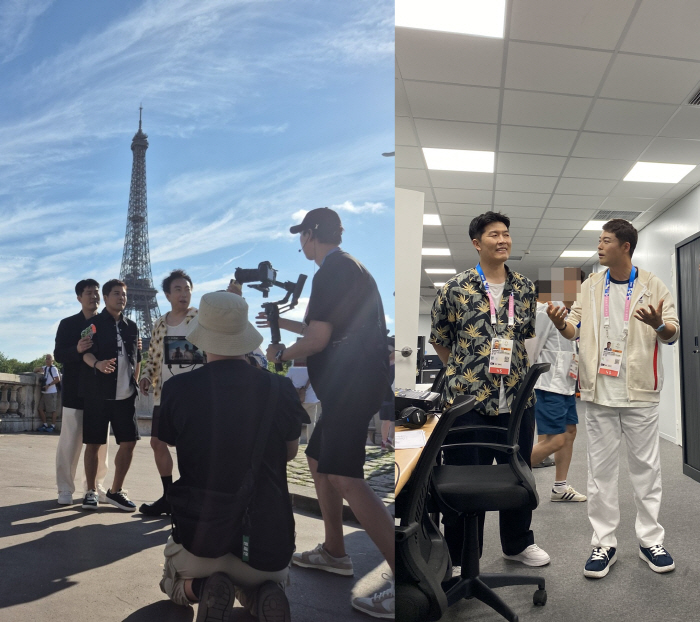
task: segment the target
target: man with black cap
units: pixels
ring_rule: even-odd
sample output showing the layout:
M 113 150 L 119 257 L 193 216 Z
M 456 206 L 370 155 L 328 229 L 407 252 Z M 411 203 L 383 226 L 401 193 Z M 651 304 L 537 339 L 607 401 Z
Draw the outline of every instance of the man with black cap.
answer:
M 268 359 L 278 362 L 306 358 L 311 382 L 323 406 L 323 412 L 309 441 L 306 453 L 324 519 L 325 541 L 313 550 L 294 554 L 292 561 L 297 566 L 316 569 L 347 576 L 353 576 L 352 562 L 344 547 L 342 523 L 343 498 L 347 501 L 362 526 L 384 556 L 393 572 L 394 564 L 394 537 L 393 520 L 382 502 L 364 480 L 365 441 L 370 420 L 380 407 L 390 383 L 385 318 L 381 299 L 374 278 L 359 261 L 339 248 L 343 229 L 338 213 L 325 207 L 307 212 L 301 224 L 291 227 L 290 233 L 300 234 L 301 249 L 306 257 L 320 267 L 313 279 L 312 290 L 304 321 L 298 322 L 283 318 L 279 320 L 280 328 L 301 334 L 302 338 L 287 349 L 281 344 L 270 345 L 267 351 Z M 390 577 L 391 587 L 368 598 L 353 598 L 352 607 L 374 617 L 394 619 L 394 580 Z

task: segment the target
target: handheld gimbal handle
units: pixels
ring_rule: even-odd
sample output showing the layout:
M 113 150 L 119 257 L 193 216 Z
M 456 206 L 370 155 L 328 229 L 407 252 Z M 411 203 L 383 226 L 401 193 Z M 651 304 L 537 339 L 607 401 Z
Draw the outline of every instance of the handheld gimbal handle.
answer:
M 281 343 L 281 337 L 279 323 L 279 308 L 277 303 L 264 303 L 262 306 L 267 316 L 268 321 L 270 325 L 271 335 L 271 343 L 276 345 Z M 282 371 L 284 366 L 279 362 L 275 362 L 275 369 L 278 371 Z

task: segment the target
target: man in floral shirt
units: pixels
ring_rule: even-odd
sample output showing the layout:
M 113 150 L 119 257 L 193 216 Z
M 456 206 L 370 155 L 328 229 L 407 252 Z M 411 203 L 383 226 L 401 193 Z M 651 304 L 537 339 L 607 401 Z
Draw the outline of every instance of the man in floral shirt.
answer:
M 455 425 L 478 425 L 508 427 L 510 407 L 529 366 L 524 340 L 535 336 L 535 326 L 537 302 L 534 284 L 524 276 L 510 270 L 505 263 L 510 255 L 511 241 L 509 232 L 510 218 L 499 213 L 487 212 L 472 220 L 469 230 L 470 238 L 479 255 L 479 265 L 448 280 L 439 292 L 432 309 L 432 328 L 430 341 L 446 368 L 445 400 L 449 406 L 460 393 L 477 396 L 475 409 L 456 420 Z M 521 509 L 500 512 L 500 533 L 503 557 L 532 566 L 546 565 L 550 560 L 549 556 L 534 543 L 534 536 L 530 528 L 532 510 Z M 444 452 L 447 464 L 492 464 L 494 458 L 500 463 L 508 462 L 505 454 L 491 450 L 468 448 L 458 448 Z M 529 466 L 534 437 L 534 392 L 530 397 L 522 420 L 519 440 L 520 454 Z M 459 565 L 465 524 L 461 521 L 457 524 L 445 524 L 445 536 L 454 563 Z M 479 439 L 490 442 L 503 442 L 501 438 L 492 433 Z M 484 514 L 480 516 L 480 543 L 483 543 Z M 473 441 L 473 436 L 464 440 Z

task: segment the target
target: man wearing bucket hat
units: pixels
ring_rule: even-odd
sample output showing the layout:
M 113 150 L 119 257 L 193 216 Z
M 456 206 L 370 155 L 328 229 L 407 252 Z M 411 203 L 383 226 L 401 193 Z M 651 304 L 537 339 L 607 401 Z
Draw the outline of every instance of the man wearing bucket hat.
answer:
M 317 569 L 345 576 L 353 576 L 352 561 L 345 551 L 342 526 L 342 503 L 346 500 L 364 529 L 379 549 L 393 572 L 394 562 L 394 535 L 393 520 L 380 499 L 364 480 L 365 441 L 370 420 L 379 409 L 390 387 L 386 326 L 382 303 L 374 278 L 360 262 L 339 248 L 343 229 L 338 213 L 326 207 L 308 211 L 300 225 L 292 226 L 289 232 L 300 235 L 301 248 L 306 258 L 315 262 L 320 268 L 314 277 L 307 312 L 303 323 L 282 318 L 279 322 L 281 328 L 301 334 L 302 338 L 285 350 L 280 344 L 268 346 L 267 356 L 279 362 L 306 357 L 310 380 L 323 406 L 323 412 L 309 441 L 306 453 L 324 519 L 325 541 L 313 550 L 294 554 L 292 562 L 297 566 Z M 394 594 L 393 579 L 387 576 L 392 586 L 368 598 L 354 598 L 351 606 L 373 617 L 394 619 Z
M 248 305 L 242 297 L 228 292 L 214 292 L 202 296 L 198 314 L 189 324 L 187 339 L 207 355 L 207 364 L 196 370 L 174 377 L 162 386 L 159 438 L 176 449 L 180 478 L 169 487 L 168 498 L 172 508 L 173 530 L 165 548 L 165 565 L 160 587 L 174 602 L 183 605 L 199 602 L 197 621 L 213 619 L 230 620 L 235 597 L 262 622 L 290 621 L 289 605 L 283 590 L 294 545 L 294 520 L 286 479 L 286 462 L 296 455 L 301 426 L 309 421 L 290 380 L 249 364 L 245 356 L 261 344 L 263 337 L 248 320 Z

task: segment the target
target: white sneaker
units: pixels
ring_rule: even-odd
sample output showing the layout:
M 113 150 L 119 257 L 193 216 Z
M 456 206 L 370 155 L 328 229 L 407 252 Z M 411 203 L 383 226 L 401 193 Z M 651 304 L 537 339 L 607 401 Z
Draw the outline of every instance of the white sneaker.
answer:
M 72 505 L 73 501 L 72 492 L 59 492 L 57 501 L 59 505 Z
M 359 598 L 353 598 L 351 601 L 352 607 L 372 617 L 384 619 L 395 619 L 395 589 L 393 580 L 387 575 L 383 573 L 382 577 L 389 581 L 391 585 L 388 589 L 379 592 L 370 597 Z
M 552 489 L 550 499 L 553 502 L 584 502 L 588 499 L 586 496 L 576 491 L 572 486 L 568 486 L 564 492 L 559 493 Z
M 517 561 L 529 566 L 543 566 L 550 563 L 550 556 L 545 551 L 541 549 L 535 544 L 529 546 L 520 553 L 516 555 L 507 555 L 503 552 L 503 557 L 508 560 Z

